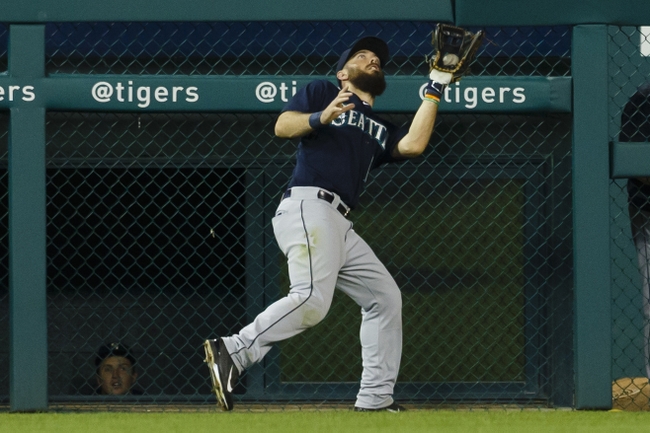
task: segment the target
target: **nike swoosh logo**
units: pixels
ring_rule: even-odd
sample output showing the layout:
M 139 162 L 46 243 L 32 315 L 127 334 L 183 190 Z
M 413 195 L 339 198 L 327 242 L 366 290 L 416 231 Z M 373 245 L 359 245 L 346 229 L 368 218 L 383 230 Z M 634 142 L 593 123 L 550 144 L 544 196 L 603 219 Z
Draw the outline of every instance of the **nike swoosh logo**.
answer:
M 232 380 L 234 365 L 230 370 L 228 379 L 227 384 L 227 389 L 229 393 L 232 393 L 233 389 L 232 384 Z

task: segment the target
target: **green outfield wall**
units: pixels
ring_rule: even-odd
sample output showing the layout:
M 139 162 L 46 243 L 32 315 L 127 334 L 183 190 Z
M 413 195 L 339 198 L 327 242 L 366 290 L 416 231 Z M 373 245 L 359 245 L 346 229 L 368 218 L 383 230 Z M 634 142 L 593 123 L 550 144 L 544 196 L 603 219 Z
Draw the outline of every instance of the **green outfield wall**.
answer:
M 387 90 L 375 108 L 396 122 L 408 123 L 421 98 L 425 83 L 429 32 L 438 21 L 487 30 L 488 39 L 471 75 L 449 87 L 442 105 L 436 146 L 423 159 L 372 177 L 359 217 L 364 234 L 403 288 L 413 338 L 405 340 L 404 384 L 398 389 L 403 401 L 435 404 L 474 403 L 610 409 L 612 376 L 640 374 L 638 277 L 625 233 L 625 201 L 620 179 L 630 176 L 650 176 L 647 146 L 638 143 L 618 143 L 617 134 L 622 103 L 648 74 L 640 26 L 650 24 L 650 9 L 643 1 L 337 1 L 326 6 L 304 1 L 12 1 L 0 8 L 0 149 L 4 148 L 6 275 L 0 292 L 0 380 L 6 370 L 6 394 L 10 411 L 45 410 L 61 402 L 107 403 L 80 390 L 93 387 L 92 350 L 104 339 L 126 338 L 152 366 L 142 378 L 147 396 L 120 401 L 214 403 L 200 376 L 192 372 L 202 367 L 188 341 L 234 331 L 284 291 L 282 262 L 268 224 L 280 191 L 289 176 L 294 147 L 271 134 L 274 117 L 297 89 L 316 78 L 333 79 L 329 70 L 347 40 L 362 32 L 383 36 L 394 51 Z M 239 394 L 243 403 L 346 401 L 355 395 L 354 377 L 345 363 L 330 378 L 315 364 L 323 353 L 355 346 L 356 331 L 337 327 L 345 320 L 274 350 L 265 365 L 255 366 Z M 198 223 L 191 209 L 186 217 L 204 235 L 188 232 L 178 247 L 156 238 L 184 209 L 202 208 L 200 195 L 211 207 Z M 341 301 L 333 307 L 337 317 L 355 322 L 356 306 Z M 154 265 L 138 274 L 130 265 L 145 257 Z M 112 325 L 106 314 L 131 325 Z M 340 357 L 355 363 L 353 351 Z M 147 247 L 139 243 L 141 238 L 153 239 Z M 307 359 L 286 357 L 305 352 Z

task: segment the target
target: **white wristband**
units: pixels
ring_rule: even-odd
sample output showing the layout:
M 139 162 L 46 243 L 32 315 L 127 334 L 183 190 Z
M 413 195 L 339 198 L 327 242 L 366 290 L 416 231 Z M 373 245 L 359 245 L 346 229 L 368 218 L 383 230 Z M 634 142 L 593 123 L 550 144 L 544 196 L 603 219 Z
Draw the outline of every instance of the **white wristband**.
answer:
M 444 72 L 436 69 L 432 69 L 430 73 L 429 78 L 433 81 L 438 82 L 442 84 L 450 84 L 451 81 L 453 77 L 453 73 Z

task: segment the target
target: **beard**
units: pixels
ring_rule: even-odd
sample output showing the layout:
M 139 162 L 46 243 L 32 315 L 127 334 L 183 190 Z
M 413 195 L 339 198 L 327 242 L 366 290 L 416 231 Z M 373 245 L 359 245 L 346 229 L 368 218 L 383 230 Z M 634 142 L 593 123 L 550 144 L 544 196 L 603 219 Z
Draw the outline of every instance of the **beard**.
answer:
M 379 71 L 371 73 L 367 73 L 356 68 L 351 68 L 348 70 L 349 80 L 355 87 L 364 92 L 368 93 L 374 97 L 382 95 L 386 88 L 386 83 L 383 71 Z

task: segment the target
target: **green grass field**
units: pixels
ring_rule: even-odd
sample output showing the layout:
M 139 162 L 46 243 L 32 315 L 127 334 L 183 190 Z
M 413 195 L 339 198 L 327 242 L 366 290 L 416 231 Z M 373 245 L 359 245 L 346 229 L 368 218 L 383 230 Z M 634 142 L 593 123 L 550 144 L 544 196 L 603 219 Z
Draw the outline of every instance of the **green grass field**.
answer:
M 113 412 L 85 413 L 37 413 L 33 414 L 5 413 L 0 414 L 0 432 L 25 433 L 52 433 L 121 432 L 135 433 L 144 432 L 238 433 L 313 432 L 341 433 L 346 432 L 361 433 L 392 432 L 489 433 L 579 432 L 592 433 L 618 431 L 641 432 L 650 430 L 650 412 L 588 412 L 566 411 L 507 411 L 503 410 L 483 411 L 416 411 L 398 414 L 382 413 L 355 413 L 351 411 L 236 413 L 135 413 Z

